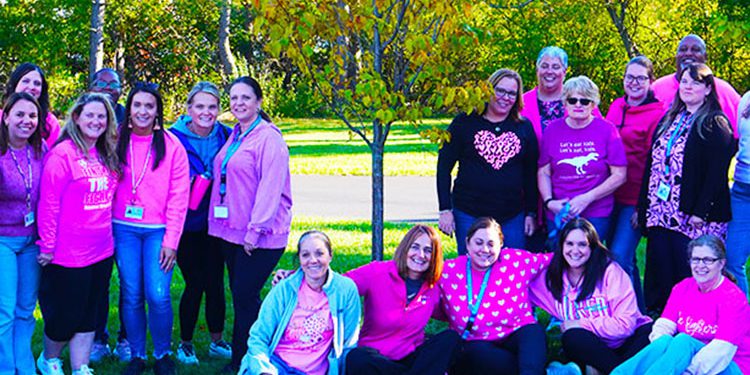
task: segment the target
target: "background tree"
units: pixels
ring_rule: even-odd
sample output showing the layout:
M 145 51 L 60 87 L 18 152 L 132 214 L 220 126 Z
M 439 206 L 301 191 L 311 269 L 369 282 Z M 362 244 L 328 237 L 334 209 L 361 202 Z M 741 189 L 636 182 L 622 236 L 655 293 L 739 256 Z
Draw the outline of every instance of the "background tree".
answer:
M 103 31 L 105 16 L 105 8 L 106 0 L 92 0 L 90 32 L 89 61 L 89 82 L 93 79 L 94 74 L 103 67 L 104 49 Z

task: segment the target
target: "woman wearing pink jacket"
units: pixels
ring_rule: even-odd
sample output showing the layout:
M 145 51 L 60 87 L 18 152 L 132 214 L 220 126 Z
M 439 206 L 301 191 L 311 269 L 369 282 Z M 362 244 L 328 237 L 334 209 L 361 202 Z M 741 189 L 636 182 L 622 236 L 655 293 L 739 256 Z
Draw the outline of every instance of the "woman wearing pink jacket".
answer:
M 44 322 L 44 349 L 36 364 L 42 374 L 63 375 L 62 363 L 59 357 L 65 345 L 69 344 L 71 366 L 74 374 L 85 375 L 94 373 L 88 366 L 90 350 L 93 342 L 98 303 L 107 290 L 113 263 L 114 243 L 112 233 L 112 205 L 120 171 L 119 160 L 115 150 L 117 134 L 116 119 L 108 99 L 100 94 L 85 94 L 79 98 L 70 111 L 70 115 L 59 141 L 47 155 L 41 179 L 38 221 L 40 253 L 39 262 L 43 267 L 39 293 L 39 300 Z

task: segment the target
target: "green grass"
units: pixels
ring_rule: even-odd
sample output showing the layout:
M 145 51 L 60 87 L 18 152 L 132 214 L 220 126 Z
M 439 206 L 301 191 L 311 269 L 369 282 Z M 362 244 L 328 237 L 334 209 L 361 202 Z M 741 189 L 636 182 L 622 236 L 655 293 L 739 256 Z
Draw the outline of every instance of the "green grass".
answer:
M 371 150 L 360 137 L 349 130 L 343 122 L 333 119 L 284 119 L 277 122 L 290 149 L 290 168 L 292 174 L 349 175 L 371 175 Z M 425 120 L 418 126 L 398 122 L 392 126 L 385 148 L 384 165 L 385 176 L 401 176 L 405 175 L 422 176 L 434 176 L 437 160 L 437 145 L 419 136 L 419 132 L 437 126 L 446 127 L 450 120 Z

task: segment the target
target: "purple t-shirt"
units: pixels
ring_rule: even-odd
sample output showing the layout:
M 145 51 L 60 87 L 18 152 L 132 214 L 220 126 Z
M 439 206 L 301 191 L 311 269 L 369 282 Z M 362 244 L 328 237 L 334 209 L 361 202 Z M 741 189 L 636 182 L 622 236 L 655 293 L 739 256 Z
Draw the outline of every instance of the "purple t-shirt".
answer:
M 580 129 L 574 129 L 567 125 L 564 118 L 552 121 L 542 136 L 542 146 L 540 150 L 539 167 L 550 164 L 551 172 L 552 198 L 557 199 L 572 198 L 589 191 L 598 186 L 610 176 L 609 166 L 626 166 L 627 162 L 622 141 L 614 125 L 600 118 L 595 118 L 587 127 Z M 606 217 L 610 215 L 614 202 L 613 194 L 592 202 L 581 214 L 580 217 L 593 218 Z M 548 211 L 548 216 L 551 220 L 555 216 Z

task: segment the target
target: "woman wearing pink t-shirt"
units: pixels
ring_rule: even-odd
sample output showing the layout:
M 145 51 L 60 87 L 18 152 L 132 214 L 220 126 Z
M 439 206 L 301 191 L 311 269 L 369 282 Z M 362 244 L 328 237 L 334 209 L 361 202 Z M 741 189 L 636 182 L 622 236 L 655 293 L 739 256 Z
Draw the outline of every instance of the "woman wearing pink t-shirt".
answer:
M 34 64 L 26 62 L 19 65 L 10 75 L 8 81 L 5 85 L 5 90 L 2 101 L 5 102 L 13 93 L 20 92 L 26 92 L 32 95 L 38 101 L 40 108 L 40 119 L 44 119 L 40 127 L 43 138 L 50 147 L 55 143 L 60 134 L 60 125 L 57 118 L 52 113 L 49 107 L 49 93 L 48 84 L 43 71 L 40 67 Z M 2 111 L 0 111 L 0 116 L 2 115 Z
M 599 101 L 599 88 L 586 76 L 577 76 L 566 81 L 563 87 L 563 96 L 568 116 L 551 123 L 543 134 L 540 151 L 538 178 L 539 191 L 547 212 L 548 229 L 553 240 L 562 223 L 575 217 L 584 217 L 592 223 L 599 233 L 607 233 L 610 215 L 614 205 L 613 192 L 625 182 L 627 165 L 627 161 L 622 142 L 616 128 L 610 123 L 594 116 L 593 112 Z
M 57 144 L 48 152 L 42 173 L 38 211 L 38 222 L 40 254 L 38 260 L 43 267 L 39 291 L 39 302 L 44 320 L 44 349 L 36 364 L 42 374 L 62 374 L 62 363 L 59 357 L 65 345 L 69 344 L 71 366 L 75 375 L 88 375 L 94 373 L 88 368 L 89 356 L 95 332 L 98 303 L 107 292 L 113 263 L 114 243 L 112 233 L 112 206 L 120 172 L 119 158 L 116 153 L 117 123 L 109 100 L 101 94 L 83 94 L 72 107 L 67 123 Z
M 726 270 L 726 250 L 721 239 L 713 235 L 704 235 L 691 241 L 687 250 L 692 276 L 680 282 L 673 288 L 662 315 L 654 324 L 649 338 L 652 342 L 638 354 L 618 367 L 612 374 L 694 374 L 709 375 L 720 374 L 729 375 L 750 374 L 750 333 L 747 318 L 750 311 L 745 295 L 733 282 L 733 278 Z
M 532 310 L 529 293 L 530 283 L 548 266 L 551 254 L 535 254 L 522 250 L 503 247 L 503 236 L 499 224 L 490 218 L 483 217 L 476 220 L 469 229 L 467 237 L 467 255 L 446 261 L 439 283 L 441 297 L 442 313 L 450 328 L 460 334 L 463 339 L 453 370 L 456 374 L 541 374 L 545 373 L 546 345 L 544 329 L 538 324 Z

